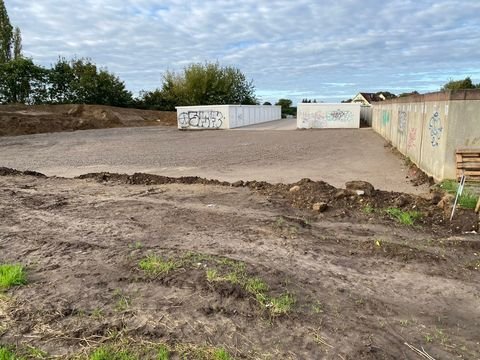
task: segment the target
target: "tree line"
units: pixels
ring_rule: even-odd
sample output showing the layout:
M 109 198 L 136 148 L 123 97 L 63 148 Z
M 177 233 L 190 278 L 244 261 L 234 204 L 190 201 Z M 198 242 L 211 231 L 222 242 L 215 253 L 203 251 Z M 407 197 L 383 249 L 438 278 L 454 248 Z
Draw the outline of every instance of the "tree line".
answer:
M 238 68 L 228 66 L 224 67 L 217 63 L 193 64 L 186 67 L 180 72 L 166 72 L 161 86 L 153 91 L 142 91 L 138 97 L 134 97 L 132 93 L 126 89 L 125 84 L 119 77 L 104 68 L 100 68 L 90 59 L 83 58 L 67 60 L 61 57 L 49 68 L 38 65 L 22 54 L 22 39 L 20 29 L 11 25 L 4 1 L 0 0 L 0 104 L 56 104 L 75 103 L 105 105 L 163 110 L 175 110 L 175 106 L 222 104 L 256 104 L 257 100 L 254 93 L 254 86 Z

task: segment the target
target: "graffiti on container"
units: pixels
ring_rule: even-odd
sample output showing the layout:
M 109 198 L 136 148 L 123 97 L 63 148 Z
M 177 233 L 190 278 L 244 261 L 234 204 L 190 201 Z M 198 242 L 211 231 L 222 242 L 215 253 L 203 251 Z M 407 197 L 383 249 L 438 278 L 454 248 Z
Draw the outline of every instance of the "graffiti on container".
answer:
M 409 131 L 407 143 L 407 150 L 409 150 L 415 147 L 416 147 L 417 131 L 417 129 L 415 128 L 411 128 Z
M 406 130 L 407 126 L 407 112 L 399 110 L 398 115 L 398 132 L 402 134 L 404 134 Z
M 327 122 L 351 122 L 353 119 L 353 114 L 351 111 L 338 109 L 338 110 L 331 111 L 326 114 L 326 118 Z
M 382 122 L 383 126 L 386 126 L 390 121 L 390 114 L 387 110 L 383 110 L 382 115 Z
M 441 138 L 442 133 L 443 129 L 441 125 L 441 121 L 440 114 L 436 110 L 430 119 L 428 128 L 430 132 L 431 142 L 432 147 L 437 147 Z
M 302 119 L 302 127 L 307 128 L 326 128 L 327 124 L 325 115 L 322 111 L 318 111 L 316 112 L 302 112 L 299 114 L 301 119 Z
M 192 111 L 184 112 L 180 113 L 178 118 L 179 122 L 181 128 L 194 128 L 217 129 L 222 126 L 224 118 L 223 114 L 218 111 L 208 110 L 206 111 Z

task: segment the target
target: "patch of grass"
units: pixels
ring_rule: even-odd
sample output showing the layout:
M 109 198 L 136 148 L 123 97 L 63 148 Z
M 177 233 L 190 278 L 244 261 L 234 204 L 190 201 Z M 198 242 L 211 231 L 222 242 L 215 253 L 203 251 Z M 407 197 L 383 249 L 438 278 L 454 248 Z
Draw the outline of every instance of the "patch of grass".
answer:
M 153 276 L 157 276 L 162 274 L 166 274 L 182 266 L 182 264 L 173 260 L 169 259 L 165 260 L 155 255 L 150 255 L 143 259 L 139 263 L 139 268 L 144 271 L 149 275 Z
M 459 206 L 466 209 L 475 209 L 478 200 L 478 196 L 475 195 L 468 192 L 463 192 L 458 201 Z
M 118 311 L 122 312 L 127 310 L 130 306 L 130 300 L 120 289 L 116 289 L 114 295 L 117 299 L 117 301 L 115 305 L 115 309 Z
M 233 359 L 230 355 L 225 349 L 221 348 L 219 349 L 215 349 L 213 353 L 213 357 L 212 360 L 233 360 Z
M 412 226 L 419 220 L 423 217 L 421 212 L 412 210 L 408 211 L 404 211 L 398 208 L 392 208 L 394 207 L 386 209 L 386 213 L 393 219 L 404 225 L 411 226 Z
M 312 309 L 315 314 L 319 314 L 324 313 L 324 306 L 320 301 L 316 301 L 312 306 Z
M 473 193 L 466 188 L 465 187 L 462 193 L 458 200 L 458 205 L 463 208 L 470 209 L 475 209 L 478 200 L 478 196 Z M 444 180 L 439 186 L 440 188 L 448 193 L 455 195 L 458 189 L 459 185 L 455 180 Z
M 26 276 L 23 266 L 15 264 L 0 264 L 0 291 L 5 290 L 9 288 L 14 286 L 23 285 L 27 283 Z
M 21 358 L 17 357 L 13 351 L 10 348 L 3 346 L 0 345 L 0 360 L 21 360 Z
M 270 311 L 272 315 L 282 315 L 286 314 L 291 311 L 292 308 L 295 302 L 294 298 L 291 294 L 287 293 L 277 297 L 271 298 L 268 305 Z
M 102 347 L 97 349 L 89 356 L 89 360 L 135 360 L 139 359 L 138 357 L 125 350 L 116 350 L 110 347 Z
M 375 212 L 375 208 L 370 205 L 365 205 L 362 209 L 362 211 L 366 214 L 371 214 Z
M 170 358 L 170 352 L 169 348 L 165 345 L 160 345 L 157 354 L 156 359 L 159 360 L 169 360 Z

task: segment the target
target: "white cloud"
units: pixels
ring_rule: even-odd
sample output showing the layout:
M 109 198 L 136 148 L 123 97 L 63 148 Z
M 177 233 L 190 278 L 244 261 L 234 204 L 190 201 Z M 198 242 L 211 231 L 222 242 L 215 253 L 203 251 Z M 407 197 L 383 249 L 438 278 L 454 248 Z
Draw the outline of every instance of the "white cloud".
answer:
M 438 89 L 447 79 L 471 75 L 475 81 L 480 82 L 480 22 L 480 0 L 423 0 L 359 1 L 353 0 L 273 0 L 214 1 L 154 0 L 88 0 L 84 1 L 48 0 L 5 0 L 12 22 L 22 29 L 25 53 L 47 67 L 59 57 L 91 57 L 99 66 L 105 66 L 123 79 L 130 90 L 152 89 L 161 85 L 161 75 L 167 70 L 178 70 L 190 62 L 216 61 L 238 67 L 253 79 L 262 99 L 274 101 L 281 95 L 297 101 L 303 97 L 321 97 L 340 100 L 353 96 L 358 91 L 394 90 L 398 92 L 415 90 L 425 91 Z

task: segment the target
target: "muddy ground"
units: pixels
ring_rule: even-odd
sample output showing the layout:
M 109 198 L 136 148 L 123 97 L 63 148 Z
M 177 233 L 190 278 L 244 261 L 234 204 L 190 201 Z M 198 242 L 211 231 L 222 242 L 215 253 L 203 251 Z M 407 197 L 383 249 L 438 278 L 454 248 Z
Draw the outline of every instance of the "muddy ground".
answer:
M 37 105 L 33 106 L 25 105 L 0 105 L 0 136 L 10 136 L 43 133 L 107 128 L 130 127 L 159 125 L 176 126 L 177 121 L 175 112 L 156 111 L 133 109 L 96 105 Z
M 0 344 L 15 345 L 20 353 L 31 347 L 62 358 L 87 355 L 97 346 L 127 342 L 132 350 L 162 342 L 175 349 L 185 346 L 222 347 L 237 359 L 423 359 L 408 344 L 427 353 L 435 359 L 480 359 L 480 240 L 478 235 L 469 233 L 477 224 L 473 212 L 461 211 L 454 225 L 444 220 L 444 211 L 435 205 L 438 199 L 378 191 L 363 195 L 335 188 L 325 183 L 306 180 L 290 185 L 249 182 L 226 183 L 192 177 L 177 179 L 146 175 L 90 174 L 77 179 L 51 178 L 1 169 L 0 179 L 0 262 L 25 264 L 28 274 L 28 285 L 11 289 L 0 297 Z M 221 278 L 214 281 L 206 274 L 225 273 L 229 266 L 240 268 L 246 277 L 260 279 L 268 285 L 267 301 L 257 299 L 241 284 Z M 152 254 L 178 265 L 166 273 L 152 275 L 140 269 L 139 262 Z M 391 207 L 422 212 L 423 218 L 414 226 L 401 225 L 384 212 Z M 287 295 L 291 302 L 286 312 L 275 312 L 272 300 Z M 322 202 L 321 212 L 311 209 Z

